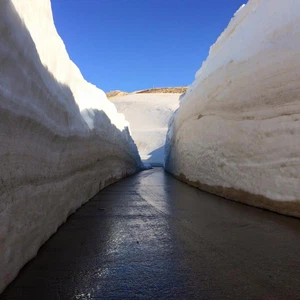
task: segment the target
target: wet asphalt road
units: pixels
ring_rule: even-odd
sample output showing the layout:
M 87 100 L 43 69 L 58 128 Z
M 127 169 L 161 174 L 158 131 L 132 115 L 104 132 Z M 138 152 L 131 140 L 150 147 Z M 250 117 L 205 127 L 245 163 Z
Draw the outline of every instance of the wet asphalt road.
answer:
M 284 216 L 230 201 L 205 193 L 180 182 L 169 175 L 161 168 L 155 168 L 125 179 L 103 190 L 73 215 L 41 249 L 36 258 L 26 265 L 17 278 L 0 297 L 1 300 L 8 299 L 161 299 L 300 299 L 300 220 Z

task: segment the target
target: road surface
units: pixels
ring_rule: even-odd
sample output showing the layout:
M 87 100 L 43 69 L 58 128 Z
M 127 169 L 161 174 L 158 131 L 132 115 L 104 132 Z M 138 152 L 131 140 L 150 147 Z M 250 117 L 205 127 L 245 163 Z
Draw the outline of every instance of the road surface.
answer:
M 300 220 L 251 207 L 208 194 L 182 183 L 166 173 L 162 168 L 155 168 L 127 178 L 103 190 L 90 201 L 76 212 L 40 250 L 36 258 L 27 264 L 13 283 L 5 290 L 0 299 L 52 299 L 229 299 L 243 300 L 248 299 L 300 299 Z

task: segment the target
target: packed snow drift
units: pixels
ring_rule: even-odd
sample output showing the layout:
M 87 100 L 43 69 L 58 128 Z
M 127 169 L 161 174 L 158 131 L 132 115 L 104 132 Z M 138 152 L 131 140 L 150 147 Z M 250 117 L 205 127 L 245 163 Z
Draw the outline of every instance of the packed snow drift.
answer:
M 114 105 L 106 99 L 105 93 L 84 80 L 78 68 L 69 58 L 64 45 L 57 33 L 53 21 L 50 0 L 0 0 L 0 166 L 0 292 L 15 277 L 22 266 L 36 254 L 39 248 L 57 229 L 68 216 L 105 186 L 127 175 L 140 170 L 143 166 L 136 147 L 129 133 L 124 116 L 118 113 Z
M 153 165 L 164 165 L 164 149 L 169 120 L 179 105 L 179 98 L 180 94 L 176 93 L 143 93 L 141 94 L 130 94 L 126 96 L 112 98 L 110 99 L 116 106 L 119 112 L 123 113 L 130 124 L 130 130 L 137 146 L 142 159 L 145 163 L 149 163 Z
M 300 45 L 300 1 L 288 0 L 250 0 L 247 5 L 240 8 L 226 29 L 211 48 L 207 59 L 197 73 L 195 81 L 189 88 L 182 100 L 169 128 L 166 149 L 166 168 L 179 178 L 207 191 L 238 201 L 286 214 L 300 217 L 300 61 L 299 57 Z

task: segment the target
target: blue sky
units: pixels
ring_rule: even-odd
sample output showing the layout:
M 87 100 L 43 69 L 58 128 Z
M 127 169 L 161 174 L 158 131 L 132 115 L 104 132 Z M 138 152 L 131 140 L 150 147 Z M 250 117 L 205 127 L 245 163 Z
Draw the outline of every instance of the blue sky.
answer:
M 225 28 L 234 13 L 247 0 L 51 0 L 54 18 L 57 29 L 65 44 L 71 58 L 79 67 L 85 78 L 105 91 L 117 90 L 131 91 L 154 87 L 162 87 L 188 85 L 194 81 L 194 75 L 208 55 L 209 48 Z

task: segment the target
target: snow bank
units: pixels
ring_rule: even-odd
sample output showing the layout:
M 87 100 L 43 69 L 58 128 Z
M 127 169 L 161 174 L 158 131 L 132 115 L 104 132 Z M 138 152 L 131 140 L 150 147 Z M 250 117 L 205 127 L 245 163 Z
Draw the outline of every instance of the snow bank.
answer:
M 169 120 L 174 112 L 179 107 L 179 98 L 180 94 L 164 93 L 144 93 L 142 94 L 132 94 L 125 96 L 112 98 L 110 99 L 116 106 L 119 112 L 123 113 L 130 124 L 130 129 L 137 146 L 142 159 L 145 163 L 149 163 L 155 165 L 164 165 L 164 149 Z
M 227 198 L 286 214 L 300 217 L 300 78 L 300 62 L 299 58 L 300 42 L 300 1 L 288 0 L 250 0 L 247 5 L 242 7 L 210 50 L 209 56 L 197 73 L 195 80 L 182 100 L 179 108 L 170 125 L 166 150 L 166 168 L 179 178 L 207 191 L 218 194 Z
M 2 0 L 0 4 L 0 163 L 0 292 L 15 277 L 22 266 L 35 255 L 40 246 L 50 237 L 72 212 L 97 193 L 100 189 L 124 176 L 135 172 L 143 167 L 135 145 L 130 135 L 123 115 L 118 114 L 114 105 L 107 100 L 103 92 L 84 80 L 78 68 L 69 58 L 64 45 L 57 33 L 53 21 L 50 0 Z

